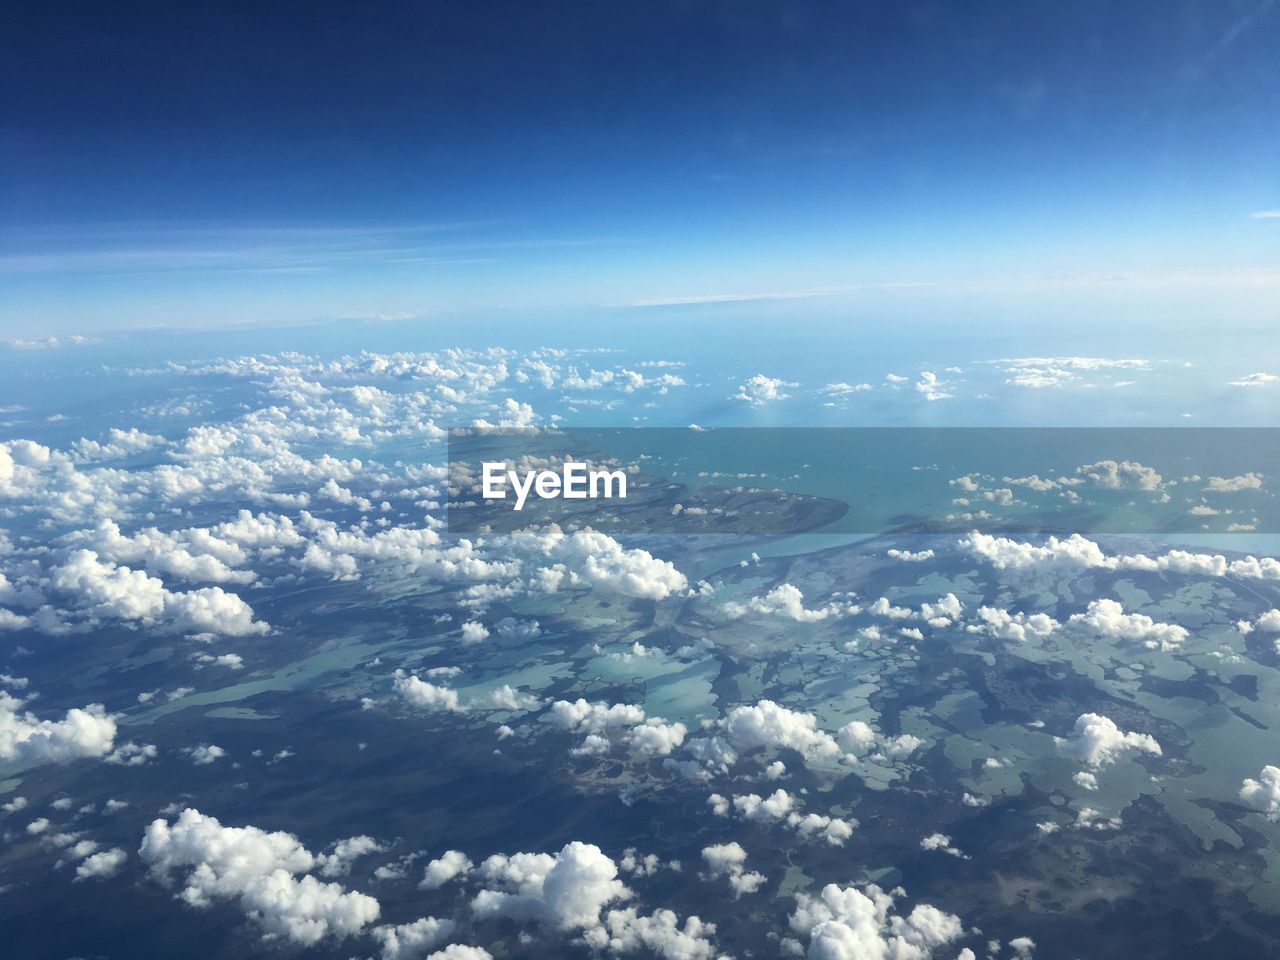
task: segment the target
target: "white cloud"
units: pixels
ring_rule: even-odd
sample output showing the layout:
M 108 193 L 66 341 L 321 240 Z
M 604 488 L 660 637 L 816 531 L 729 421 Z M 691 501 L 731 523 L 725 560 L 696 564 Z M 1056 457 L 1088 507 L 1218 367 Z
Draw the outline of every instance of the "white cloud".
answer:
M 1263 476 L 1255 472 L 1249 472 L 1242 475 L 1227 477 L 1209 476 L 1205 491 L 1227 493 L 1261 489 L 1263 484 Z
M 1229 381 L 1229 385 L 1244 387 L 1259 387 L 1266 386 L 1280 379 L 1280 377 L 1266 372 L 1256 372 L 1251 374 L 1243 376 L 1235 380 Z
M 268 935 L 282 936 L 299 944 L 312 945 L 329 936 L 344 937 L 360 933 L 379 916 L 379 904 L 374 898 L 307 875 L 319 862 L 291 833 L 263 831 L 255 827 L 225 827 L 216 819 L 189 807 L 172 823 L 158 818 L 147 828 L 139 853 L 157 878 L 168 881 L 174 873 L 184 874 L 185 883 L 179 897 L 191 907 L 205 907 L 218 900 L 234 899 L 261 924 Z
M 93 704 L 68 710 L 61 721 L 41 720 L 29 711 L 22 711 L 26 701 L 14 697 L 6 691 L 0 689 L 0 760 L 33 763 L 64 763 L 83 758 L 103 757 L 111 752 L 116 734 L 116 722 L 101 705 Z
M 630 897 L 630 892 L 617 877 L 617 865 L 596 846 L 576 841 L 565 845 L 557 855 L 520 853 L 509 856 L 497 855 L 487 858 L 477 869 L 478 875 L 491 885 L 478 893 L 472 901 L 472 910 L 479 917 L 507 916 L 517 920 L 534 920 L 560 930 L 588 929 L 599 927 L 601 909 L 613 901 Z
M 784 381 L 778 378 L 771 378 L 761 374 L 756 374 L 740 384 L 733 398 L 757 406 L 788 398 L 788 394 L 783 392 L 783 388 L 794 388 L 799 384 Z
M 1270 822 L 1280 822 L 1280 767 L 1273 765 L 1266 765 L 1262 769 L 1257 779 L 1247 778 L 1243 781 L 1239 794 L 1240 799 L 1249 806 L 1261 811 Z
M 482 623 L 475 621 L 469 621 L 462 624 L 461 631 L 461 636 L 463 643 L 468 644 L 480 643 L 489 637 L 489 631 Z
M 360 857 L 382 851 L 386 848 L 372 837 L 365 835 L 356 835 L 337 842 L 329 854 L 320 855 L 317 859 L 321 866 L 320 873 L 327 878 L 347 875 L 350 871 L 352 862 Z
M 724 605 L 724 612 L 731 617 L 740 617 L 749 612 L 765 615 L 779 615 L 801 623 L 819 622 L 828 618 L 857 612 L 857 607 L 846 604 L 831 603 L 822 607 L 809 609 L 804 606 L 804 598 L 800 589 L 788 582 L 775 587 L 762 597 L 754 597 L 745 603 L 730 602 Z
M 512 537 L 514 545 L 532 547 L 532 557 L 550 560 L 551 564 L 538 570 L 535 576 L 536 584 L 548 593 L 559 589 L 586 586 L 610 590 L 632 597 L 659 600 L 688 589 L 688 581 L 670 562 L 662 560 L 641 549 L 625 549 L 609 535 L 588 529 L 566 534 L 554 527 L 545 533 L 531 537 Z
M 924 396 L 927 401 L 935 401 L 953 398 L 953 394 L 947 391 L 947 384 L 938 378 L 933 371 L 921 371 L 919 380 L 915 385 L 915 390 Z
M 1140 554 L 1107 556 L 1097 543 L 1078 534 L 1062 539 L 1051 535 L 1040 545 L 975 532 L 958 542 L 959 546 L 999 570 L 1025 574 L 1072 574 L 1090 569 L 1164 572 L 1217 577 L 1228 575 L 1255 579 L 1280 580 L 1280 562 L 1273 558 L 1258 558 L 1251 556 L 1229 562 L 1223 555 L 1200 554 L 1174 549 L 1158 557 L 1150 557 Z
M 736 897 L 746 893 L 755 893 L 766 881 L 764 875 L 754 871 L 747 871 L 744 866 L 748 855 L 737 841 L 724 844 L 710 845 L 702 849 L 702 857 L 708 868 L 708 873 L 711 878 L 727 877 Z
M 969 859 L 952 842 L 950 836 L 936 832 L 923 838 L 920 842 L 921 850 L 942 852 L 961 859 Z
M 397 670 L 394 680 L 394 690 L 410 706 L 434 711 L 459 712 L 463 710 L 457 692 L 451 688 L 430 683 L 410 674 Z
M 408 924 L 376 926 L 370 933 L 381 943 L 381 960 L 421 960 L 430 951 L 452 935 L 456 925 L 453 920 L 425 917 Z M 437 958 L 443 954 L 436 953 Z
M 1071 735 L 1067 738 L 1054 738 L 1060 752 L 1078 759 L 1094 770 L 1102 768 L 1115 762 L 1123 755 L 1130 752 L 1143 752 L 1158 756 L 1162 756 L 1162 750 L 1156 740 L 1148 734 L 1121 731 L 1113 721 L 1106 717 L 1092 712 L 1078 717 Z
M 716 925 L 702 921 L 696 916 L 689 917 L 681 924 L 678 916 L 671 910 L 657 910 L 651 915 L 640 915 L 633 907 L 620 910 L 611 910 L 607 913 L 603 930 L 590 932 L 585 939 L 588 944 L 599 949 L 608 949 L 618 954 L 651 953 L 664 960 L 712 960 L 720 955 L 709 938 L 715 934 Z
M 812 960 L 878 960 L 890 958 L 905 960 L 928 960 L 936 950 L 958 939 L 965 932 L 961 919 L 927 904 L 916 905 L 906 917 L 893 913 L 894 897 L 872 883 L 862 887 L 828 884 L 817 898 L 800 893 L 797 907 L 790 919 L 791 930 L 809 941 L 807 956 Z
M 188 755 L 193 764 L 200 766 L 210 765 L 225 756 L 226 752 L 222 747 L 212 744 L 202 744 L 192 747 L 184 748 L 183 752 Z
M 1167 651 L 1179 648 L 1189 635 L 1188 631 L 1179 625 L 1156 622 L 1151 617 L 1141 614 L 1126 614 L 1119 602 L 1109 599 L 1091 601 L 1085 614 L 1075 614 L 1070 618 L 1070 622 L 1083 624 L 1099 634 L 1114 639 L 1139 641 L 1149 648 Z
M 76 880 L 99 879 L 106 879 L 117 874 L 127 860 L 128 855 L 123 849 L 113 848 L 109 850 L 93 853 L 85 858 L 76 870 Z
M 432 890 L 437 889 L 454 879 L 470 872 L 474 866 L 471 860 L 459 850 L 448 850 L 438 858 L 429 862 L 425 869 L 424 874 L 419 886 L 424 889 Z
M 769 700 L 762 700 L 752 707 L 744 705 L 733 708 L 721 723 L 729 744 L 737 751 L 744 752 L 758 748 L 772 749 L 785 748 L 795 749 L 805 757 L 806 761 L 833 761 L 842 754 L 833 736 L 817 728 L 817 719 L 814 715 L 789 709 Z
M 981 624 L 967 626 L 966 630 L 976 633 L 984 633 L 995 638 L 1023 642 L 1029 637 L 1041 639 L 1050 635 L 1061 625 L 1051 617 L 1043 613 L 1037 613 L 1028 615 L 1022 612 L 1012 613 L 1004 609 L 982 606 L 976 611 Z
M 255 620 L 252 608 L 236 595 L 217 587 L 208 587 L 186 592 L 168 590 L 160 580 L 142 571 L 101 560 L 95 551 L 81 549 L 73 552 L 63 564 L 54 571 L 51 582 L 55 588 L 73 595 L 79 607 L 91 616 L 135 620 L 147 625 L 166 625 L 174 628 L 236 636 L 267 633 L 269 625 Z

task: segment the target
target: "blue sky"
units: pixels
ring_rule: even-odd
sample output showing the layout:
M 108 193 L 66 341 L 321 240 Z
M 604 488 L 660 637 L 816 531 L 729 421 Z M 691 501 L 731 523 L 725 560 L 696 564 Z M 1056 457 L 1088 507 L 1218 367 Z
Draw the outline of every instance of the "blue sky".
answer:
M 922 287 L 949 290 L 973 311 L 1074 299 L 1112 318 L 1171 311 L 1190 324 L 1216 310 L 1259 323 L 1277 299 L 1280 210 L 1280 9 L 1273 3 L 518 3 L 220 5 L 203 10 L 163 3 L 10 5 L 0 23 L 0 168 L 0 338 L 153 326 L 293 323 L 349 317 L 502 317 L 513 313 L 607 315 L 630 304 L 692 300 L 748 304 L 793 297 L 825 310 L 831 302 L 913 302 Z

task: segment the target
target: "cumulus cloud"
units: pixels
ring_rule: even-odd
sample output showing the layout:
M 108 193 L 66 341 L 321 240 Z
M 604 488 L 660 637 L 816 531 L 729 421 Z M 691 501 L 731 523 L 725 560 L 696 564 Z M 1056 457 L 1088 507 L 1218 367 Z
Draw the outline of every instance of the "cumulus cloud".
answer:
M 212 764 L 226 755 L 224 748 L 214 744 L 201 744 L 192 747 L 184 748 L 183 752 L 190 758 L 192 763 L 198 766 L 206 766 Z
M 1254 472 L 1250 472 L 1239 476 L 1226 477 L 1210 476 L 1204 490 L 1211 492 L 1229 493 L 1247 490 L 1258 490 L 1262 488 L 1263 478 L 1261 474 Z
M 407 924 L 384 925 L 373 928 L 372 935 L 381 943 L 381 960 L 421 960 L 433 949 L 452 936 L 456 925 L 453 920 L 424 917 Z M 451 955 L 459 960 L 466 955 L 455 954 Z M 448 956 L 443 953 L 435 953 L 436 957 Z
M 960 918 L 927 904 L 919 904 L 905 917 L 894 912 L 894 897 L 874 884 L 842 887 L 829 883 L 817 898 L 803 893 L 798 898 L 798 905 L 790 920 L 790 928 L 809 943 L 807 956 L 812 960 L 870 960 L 890 957 L 905 960 L 928 960 L 940 948 L 963 936 L 964 927 Z
M 1111 719 L 1094 713 L 1087 713 L 1078 717 L 1071 735 L 1066 738 L 1054 738 L 1059 751 L 1065 755 L 1078 759 L 1094 770 L 1113 764 L 1126 753 L 1137 752 L 1159 756 L 1163 753 L 1156 740 L 1148 734 L 1121 731 Z
M 1124 570 L 1173 573 L 1216 577 L 1227 576 L 1267 580 L 1280 580 L 1280 562 L 1273 558 L 1258 558 L 1251 556 L 1231 561 L 1221 555 L 1193 553 L 1181 550 L 1172 550 L 1158 557 L 1139 555 L 1106 555 L 1097 543 L 1078 534 L 1062 539 L 1051 535 L 1040 545 L 975 532 L 959 542 L 960 547 L 999 570 L 1020 574 L 1072 574 L 1091 569 L 1114 571 Z
M 1257 779 L 1247 778 L 1243 780 L 1239 795 L 1242 802 L 1264 814 L 1270 822 L 1280 822 L 1280 767 L 1272 765 L 1264 765 Z
M 96 852 L 88 856 L 76 867 L 76 880 L 101 879 L 106 879 L 115 875 L 122 868 L 128 857 L 127 853 L 121 848 L 113 848 L 108 850 Z
M 408 706 L 435 711 L 460 712 L 464 709 L 460 702 L 458 693 L 451 688 L 430 683 L 403 671 L 397 671 L 394 678 L 394 690 Z
M 710 938 L 717 932 L 715 924 L 704 922 L 697 916 L 688 917 L 682 924 L 679 916 L 670 910 L 660 909 L 649 915 L 642 915 L 634 908 L 607 911 L 603 928 L 588 932 L 584 938 L 590 946 L 622 955 L 636 953 L 653 955 L 665 960 L 711 960 L 720 956 Z
M 858 611 L 856 606 L 833 603 L 817 608 L 805 608 L 803 593 L 793 584 L 785 583 L 771 589 L 764 597 L 755 597 L 744 603 L 730 602 L 725 605 L 724 610 L 731 617 L 740 617 L 750 612 L 765 615 L 779 615 L 800 623 L 816 622 Z
M 117 728 L 115 720 L 98 704 L 68 710 L 62 720 L 41 720 L 29 711 L 23 711 L 26 701 L 16 698 L 5 690 L 0 690 L 0 760 L 30 763 L 64 763 L 83 758 L 104 757 L 112 751 Z
M 733 398 L 757 406 L 788 398 L 788 394 L 784 392 L 784 388 L 795 388 L 798 384 L 785 381 L 781 379 L 768 377 L 763 374 L 756 374 L 740 384 Z
M 454 879 L 470 872 L 475 865 L 463 852 L 456 850 L 448 850 L 438 858 L 429 862 L 425 869 L 424 874 L 419 886 L 424 889 L 432 890 L 437 889 Z
M 1166 651 L 1178 649 L 1189 635 L 1186 629 L 1178 625 L 1156 622 L 1151 617 L 1141 614 L 1126 614 L 1118 601 L 1107 599 L 1091 601 L 1085 613 L 1073 615 L 1070 619 L 1072 623 L 1079 623 L 1104 636 L 1115 639 L 1141 642 L 1146 647 Z
M 597 928 L 600 924 L 600 911 L 609 903 L 630 897 L 630 891 L 617 877 L 617 865 L 596 846 L 576 841 L 567 844 L 556 855 L 523 853 L 489 856 L 475 871 L 488 885 L 472 899 L 472 910 L 479 917 L 510 917 L 518 921 L 535 921 L 563 931 Z
M 726 877 L 736 896 L 746 893 L 754 893 L 767 881 L 764 875 L 754 871 L 747 871 L 745 867 L 747 855 L 744 849 L 736 841 L 724 844 L 710 845 L 702 849 L 702 857 L 708 868 L 708 875 L 712 878 Z
M 283 937 L 299 944 L 313 945 L 330 936 L 338 938 L 359 934 L 379 917 L 379 903 L 373 898 L 308 875 L 321 861 L 301 845 L 293 835 L 283 832 L 268 832 L 252 826 L 226 828 L 217 819 L 187 807 L 171 825 L 166 819 L 155 819 L 146 830 L 139 853 L 155 877 L 168 883 L 177 873 L 185 883 L 178 896 L 189 906 L 201 908 L 220 900 L 234 900 L 263 926 L 266 935 Z
M 267 624 L 255 620 L 252 608 L 236 595 L 217 587 L 206 587 L 191 591 L 169 591 L 162 581 L 142 571 L 104 561 L 93 550 L 75 550 L 54 572 L 50 582 L 56 589 L 72 595 L 81 610 L 93 617 L 138 621 L 145 625 L 164 625 L 172 628 L 235 636 L 267 633 L 269 628 Z
M 528 537 L 513 537 L 513 544 L 518 547 L 532 547 L 534 557 L 552 561 L 532 574 L 536 587 L 548 592 L 577 587 L 591 587 L 608 590 L 637 598 L 659 600 L 688 589 L 688 580 L 668 561 L 662 560 L 641 549 L 627 549 L 606 534 L 588 529 L 567 534 L 554 527 L 544 533 Z
M 807 761 L 832 761 L 838 759 L 841 752 L 834 738 L 817 727 L 817 719 L 813 714 L 792 710 L 765 698 L 752 706 L 743 705 L 733 708 L 721 723 L 725 737 L 735 751 L 744 752 L 760 748 L 768 749 L 789 748 L 800 752 Z
M 608 752 L 615 739 L 625 744 L 640 758 L 667 756 L 684 742 L 688 730 L 683 723 L 669 723 L 661 718 L 647 718 L 643 709 L 637 705 L 593 703 L 581 698 L 576 701 L 555 701 L 546 716 L 547 721 L 561 729 L 586 733 L 584 744 L 573 751 L 577 755 L 596 755 Z
M 995 638 L 1023 642 L 1029 638 L 1042 639 L 1052 634 L 1060 625 L 1055 619 L 1043 613 L 1027 614 L 1020 612 L 1012 613 L 1004 609 L 986 606 L 982 606 L 977 609 L 978 624 L 971 624 L 966 628 L 969 632 L 982 633 Z
M 942 852 L 961 859 L 969 859 L 952 842 L 950 836 L 937 832 L 923 838 L 920 842 L 921 850 Z
M 1261 387 L 1266 386 L 1280 379 L 1280 377 L 1266 372 L 1256 372 L 1251 374 L 1243 376 L 1235 380 L 1229 381 L 1229 385 L 1244 387 Z

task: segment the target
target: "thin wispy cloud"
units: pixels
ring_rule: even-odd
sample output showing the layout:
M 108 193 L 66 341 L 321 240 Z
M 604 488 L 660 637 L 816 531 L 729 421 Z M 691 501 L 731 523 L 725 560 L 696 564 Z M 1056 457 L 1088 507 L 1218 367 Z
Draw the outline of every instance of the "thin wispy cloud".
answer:
M 389 225 L 270 225 L 216 226 L 140 223 L 117 226 L 85 225 L 62 228 L 38 228 L 15 235 L 0 232 L 0 274 L 141 274 L 165 272 L 312 272 L 352 265 L 457 264 L 487 263 L 504 252 L 592 246 L 617 240 L 598 237 L 532 237 L 495 234 L 487 223 L 456 223 Z
M 1263 210 L 1254 212 L 1250 214 L 1250 218 L 1257 220 L 1280 219 L 1280 209 L 1273 209 L 1269 210 Z

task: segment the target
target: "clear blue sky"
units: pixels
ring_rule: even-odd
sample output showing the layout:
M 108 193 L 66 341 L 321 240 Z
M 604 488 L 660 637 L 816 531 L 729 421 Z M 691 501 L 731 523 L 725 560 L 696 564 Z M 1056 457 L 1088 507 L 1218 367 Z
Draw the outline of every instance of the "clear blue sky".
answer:
M 9 3 L 0 23 L 0 338 L 155 325 L 209 325 L 512 310 L 583 311 L 682 298 L 832 296 L 920 283 L 1021 290 L 1122 276 L 1176 301 L 1191 287 L 1210 306 L 1219 296 L 1264 310 L 1275 301 L 1280 229 L 1280 8 L 1271 2 L 967 2 L 961 3 L 555 2 L 318 3 L 299 4 Z

